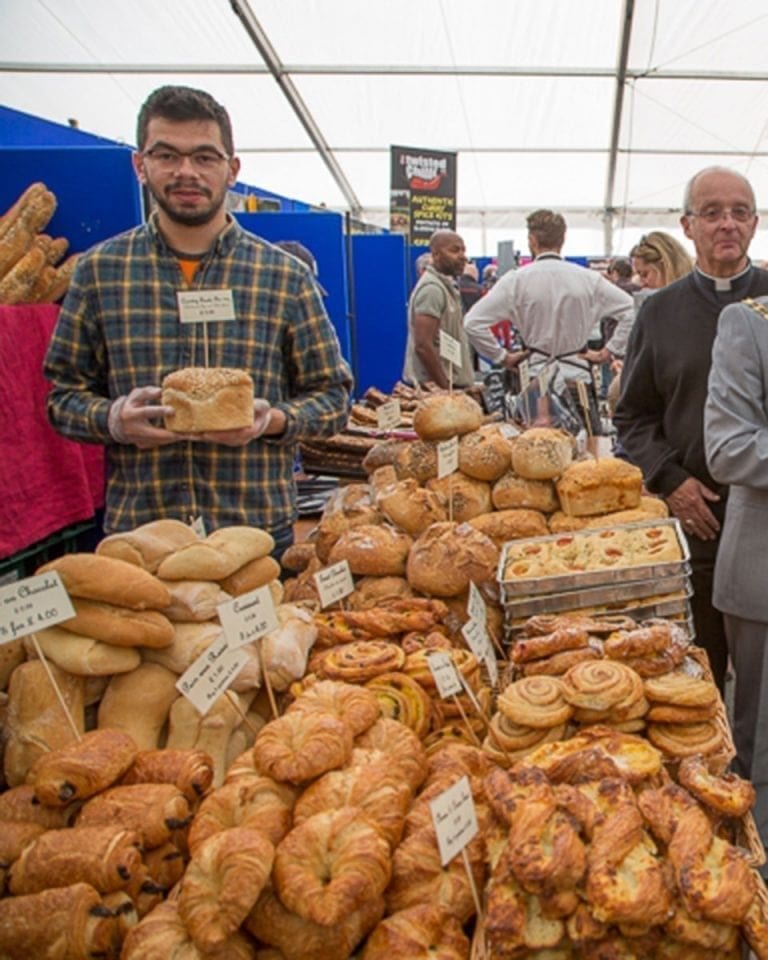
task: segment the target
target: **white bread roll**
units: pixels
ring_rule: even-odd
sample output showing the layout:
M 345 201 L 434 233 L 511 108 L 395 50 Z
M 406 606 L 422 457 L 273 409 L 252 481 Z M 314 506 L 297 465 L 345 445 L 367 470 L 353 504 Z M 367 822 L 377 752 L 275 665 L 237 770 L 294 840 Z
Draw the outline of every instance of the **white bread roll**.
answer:
M 555 479 L 572 463 L 574 452 L 574 439 L 564 431 L 545 427 L 531 427 L 515 439 L 512 445 L 511 458 L 512 468 L 519 476 L 527 479 L 540 480 Z
M 170 604 L 170 596 L 166 588 L 155 576 L 131 563 L 106 556 L 84 553 L 70 553 L 61 556 L 39 567 L 35 573 L 40 574 L 52 571 L 58 572 L 64 586 L 71 596 L 104 602 L 136 610 L 162 609 Z
M 348 561 L 351 573 L 358 575 L 401 575 L 405 573 L 407 556 L 413 542 L 411 537 L 387 524 L 379 525 L 363 525 L 347 531 L 341 535 L 331 550 L 329 557 L 329 565 L 345 560 Z
M 639 468 L 619 458 L 604 458 L 597 460 L 582 460 L 571 465 L 555 483 L 562 511 L 572 517 L 589 516 L 636 508 L 640 505 L 642 486 L 642 474 Z
M 144 524 L 131 531 L 112 534 L 101 540 L 94 551 L 98 554 L 126 561 L 155 574 L 163 559 L 180 548 L 199 539 L 196 533 L 187 525 L 175 519 L 161 519 Z
M 465 475 L 489 482 L 495 481 L 510 468 L 513 441 L 504 434 L 503 425 L 489 424 L 461 437 L 459 445 L 459 468 Z
M 463 435 L 479 428 L 483 419 L 483 411 L 479 404 L 465 393 L 452 391 L 444 393 L 436 393 L 423 398 L 417 405 L 413 417 L 413 426 L 415 431 L 422 440 L 439 441 Z
M 381 511 L 390 522 L 412 536 L 417 536 L 433 523 L 448 519 L 446 507 L 438 491 L 422 488 L 414 478 L 406 478 L 386 488 L 377 495 L 376 502 Z
M 489 483 L 466 476 L 460 470 L 441 478 L 430 480 L 427 485 L 428 489 L 437 493 L 446 506 L 446 511 L 453 520 L 460 523 L 465 522 L 481 514 L 490 512 L 493 508 L 491 497 L 491 488 Z
M 292 544 L 282 555 L 280 562 L 281 568 L 298 573 L 304 571 L 308 566 L 317 556 L 316 549 L 316 545 L 314 541 L 308 540 Z
M 407 578 L 413 589 L 428 596 L 447 597 L 456 596 L 468 590 L 470 581 L 479 584 L 495 577 L 499 556 L 499 550 L 490 538 L 466 523 L 444 522 L 434 524 L 415 541 L 409 555 L 407 565 Z
M 142 651 L 143 660 L 160 664 L 178 675 L 182 674 L 209 645 L 221 636 L 222 630 L 219 621 L 207 621 L 203 622 L 174 622 L 174 639 L 169 646 L 159 649 L 146 649 Z
M 108 675 L 127 672 L 136 668 L 141 661 L 141 655 L 135 647 L 122 647 L 104 643 L 91 637 L 82 636 L 59 626 L 54 626 L 40 630 L 36 634 L 40 648 L 47 659 L 54 662 L 63 670 L 80 677 Z M 25 646 L 29 657 L 35 656 L 35 651 L 30 639 L 25 637 Z
M 163 560 L 157 571 L 158 577 L 164 580 L 222 580 L 250 561 L 266 556 L 275 548 L 274 538 L 266 531 L 255 527 L 235 525 L 218 529 L 202 539 L 183 547 Z
M 171 372 L 162 381 L 161 404 L 172 408 L 173 412 L 165 416 L 166 429 L 181 433 L 198 433 L 236 429 L 251 426 L 254 421 L 254 385 L 251 376 L 244 370 L 236 368 L 218 368 L 188 367 Z
M 167 580 L 166 584 L 172 597 L 171 605 L 163 611 L 169 622 L 200 622 L 217 618 L 217 606 L 230 600 L 232 595 L 214 581 L 202 580 Z M 169 643 L 173 641 L 173 628 Z
M 276 609 L 280 627 L 261 638 L 261 649 L 264 668 L 273 689 L 279 691 L 286 691 L 291 683 L 303 677 L 306 671 L 308 654 L 317 637 L 317 629 L 310 613 L 295 605 L 284 604 Z
M 24 784 L 28 770 L 44 754 L 74 742 L 76 737 L 40 660 L 31 660 L 17 666 L 11 677 L 8 688 L 8 701 L 5 730 L 4 774 L 9 787 Z M 84 733 L 84 680 L 58 668 L 53 662 L 48 665 L 79 733 Z
M 172 705 L 180 695 L 175 685 L 178 678 L 175 673 L 158 664 L 145 662 L 129 673 L 113 676 L 110 681 L 99 705 L 97 716 L 97 727 L 104 729 L 110 728 L 120 730 L 130 735 L 140 750 L 153 750 L 162 746 L 160 739 Z
M 553 482 L 549 480 L 530 480 L 520 477 L 511 470 L 494 483 L 491 493 L 493 505 L 497 510 L 516 508 L 524 508 L 537 510 L 543 513 L 552 513 L 558 508 L 559 503 Z
M 60 623 L 63 628 L 82 636 L 89 637 L 114 646 L 127 647 L 145 646 L 150 647 L 160 647 L 167 646 L 173 641 L 173 625 L 166 614 L 171 608 L 165 608 L 163 613 L 156 610 L 135 610 L 106 603 L 78 598 L 71 598 L 76 616 Z
M 500 547 L 509 540 L 547 535 L 549 531 L 546 518 L 541 512 L 522 508 L 501 510 L 488 513 L 475 517 L 469 521 L 474 528 L 479 530 L 491 539 Z

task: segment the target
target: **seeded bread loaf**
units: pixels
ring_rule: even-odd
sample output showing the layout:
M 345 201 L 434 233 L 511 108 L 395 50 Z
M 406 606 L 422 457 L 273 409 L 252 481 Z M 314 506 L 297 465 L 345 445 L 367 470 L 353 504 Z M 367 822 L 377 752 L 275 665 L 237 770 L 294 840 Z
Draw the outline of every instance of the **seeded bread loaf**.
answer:
M 173 413 L 165 417 L 166 428 L 181 433 L 197 433 L 235 429 L 250 426 L 254 419 L 254 390 L 252 378 L 245 370 L 234 368 L 217 368 L 190 367 L 177 370 L 167 375 L 162 382 L 162 404 L 173 408 Z

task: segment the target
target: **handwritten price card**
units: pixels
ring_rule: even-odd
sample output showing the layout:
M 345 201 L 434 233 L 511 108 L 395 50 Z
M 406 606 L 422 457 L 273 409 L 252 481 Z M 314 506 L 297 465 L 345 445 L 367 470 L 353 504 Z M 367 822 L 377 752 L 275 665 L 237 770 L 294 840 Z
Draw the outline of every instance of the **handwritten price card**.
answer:
M 382 404 L 376 409 L 377 425 L 379 430 L 384 431 L 389 431 L 394 429 L 400 424 L 401 418 L 401 409 L 399 400 L 393 399 Z
M 469 778 L 465 775 L 451 787 L 440 794 L 430 802 L 430 810 L 437 837 L 442 866 L 446 865 L 469 844 L 479 831 L 474 803 L 470 787 Z
M 75 612 L 67 592 L 62 583 L 58 572 L 49 572 L 28 578 L 0 588 L 0 645 L 69 619 L 75 616 Z
M 453 473 L 458 469 L 459 449 L 459 438 L 457 436 L 437 444 L 438 476 L 440 479 Z
M 348 562 L 346 559 L 313 574 L 320 598 L 321 607 L 324 608 L 350 594 L 354 589 L 354 584 Z
M 430 653 L 427 659 L 432 674 L 440 697 L 444 699 L 461 692 L 462 688 L 458 673 L 450 656 L 443 652 Z
M 459 341 L 441 329 L 439 332 L 439 351 L 440 357 L 449 361 L 455 366 L 461 369 L 462 363 L 462 358 L 461 345 Z
M 263 586 L 219 605 L 217 609 L 222 627 L 230 648 L 234 649 L 252 641 L 278 628 L 279 624 L 274 607 L 274 603 L 269 587 Z
M 243 649 L 229 649 L 226 636 L 222 633 L 190 666 L 179 678 L 175 688 L 193 704 L 200 714 L 204 716 L 215 702 L 228 687 L 250 659 L 249 654 Z
M 235 320 L 235 315 L 232 289 L 216 290 L 177 291 L 177 298 L 180 322 L 185 323 L 191 323 Z

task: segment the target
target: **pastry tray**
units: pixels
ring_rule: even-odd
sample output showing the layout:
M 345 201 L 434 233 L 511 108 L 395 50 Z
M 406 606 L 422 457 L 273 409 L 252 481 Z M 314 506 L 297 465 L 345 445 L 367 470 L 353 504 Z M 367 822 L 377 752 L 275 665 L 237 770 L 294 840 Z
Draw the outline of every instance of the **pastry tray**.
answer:
M 665 518 L 627 524 L 579 530 L 572 533 L 554 534 L 511 541 L 505 544 L 500 557 L 497 576 L 501 591 L 502 602 L 506 603 L 512 599 L 536 595 L 578 591 L 594 587 L 603 587 L 635 581 L 663 580 L 685 576 L 689 571 L 690 554 L 688 544 L 677 518 Z M 518 555 L 523 545 L 548 544 L 568 538 L 598 538 L 601 533 L 649 529 L 659 527 L 673 529 L 682 556 L 676 560 L 630 566 L 616 566 L 585 570 L 572 573 L 509 578 L 505 578 L 505 571 L 510 554 Z M 656 583 L 655 594 L 670 592 L 664 584 Z

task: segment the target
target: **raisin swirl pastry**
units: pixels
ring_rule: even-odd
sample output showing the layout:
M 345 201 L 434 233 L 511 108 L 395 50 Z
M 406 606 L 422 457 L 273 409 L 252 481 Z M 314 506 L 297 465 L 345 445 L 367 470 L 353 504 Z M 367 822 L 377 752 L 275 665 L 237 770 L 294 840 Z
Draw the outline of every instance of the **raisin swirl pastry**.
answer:
M 407 674 L 399 672 L 393 672 L 379 675 L 367 683 L 367 689 L 371 691 L 377 700 L 380 715 L 390 717 L 403 723 L 415 732 L 419 738 L 425 737 L 431 726 L 433 710 L 430 697 L 419 683 Z
M 379 674 L 402 670 L 406 660 L 405 652 L 396 644 L 378 640 L 356 642 L 332 649 L 324 655 L 317 671 L 325 678 L 363 684 Z

